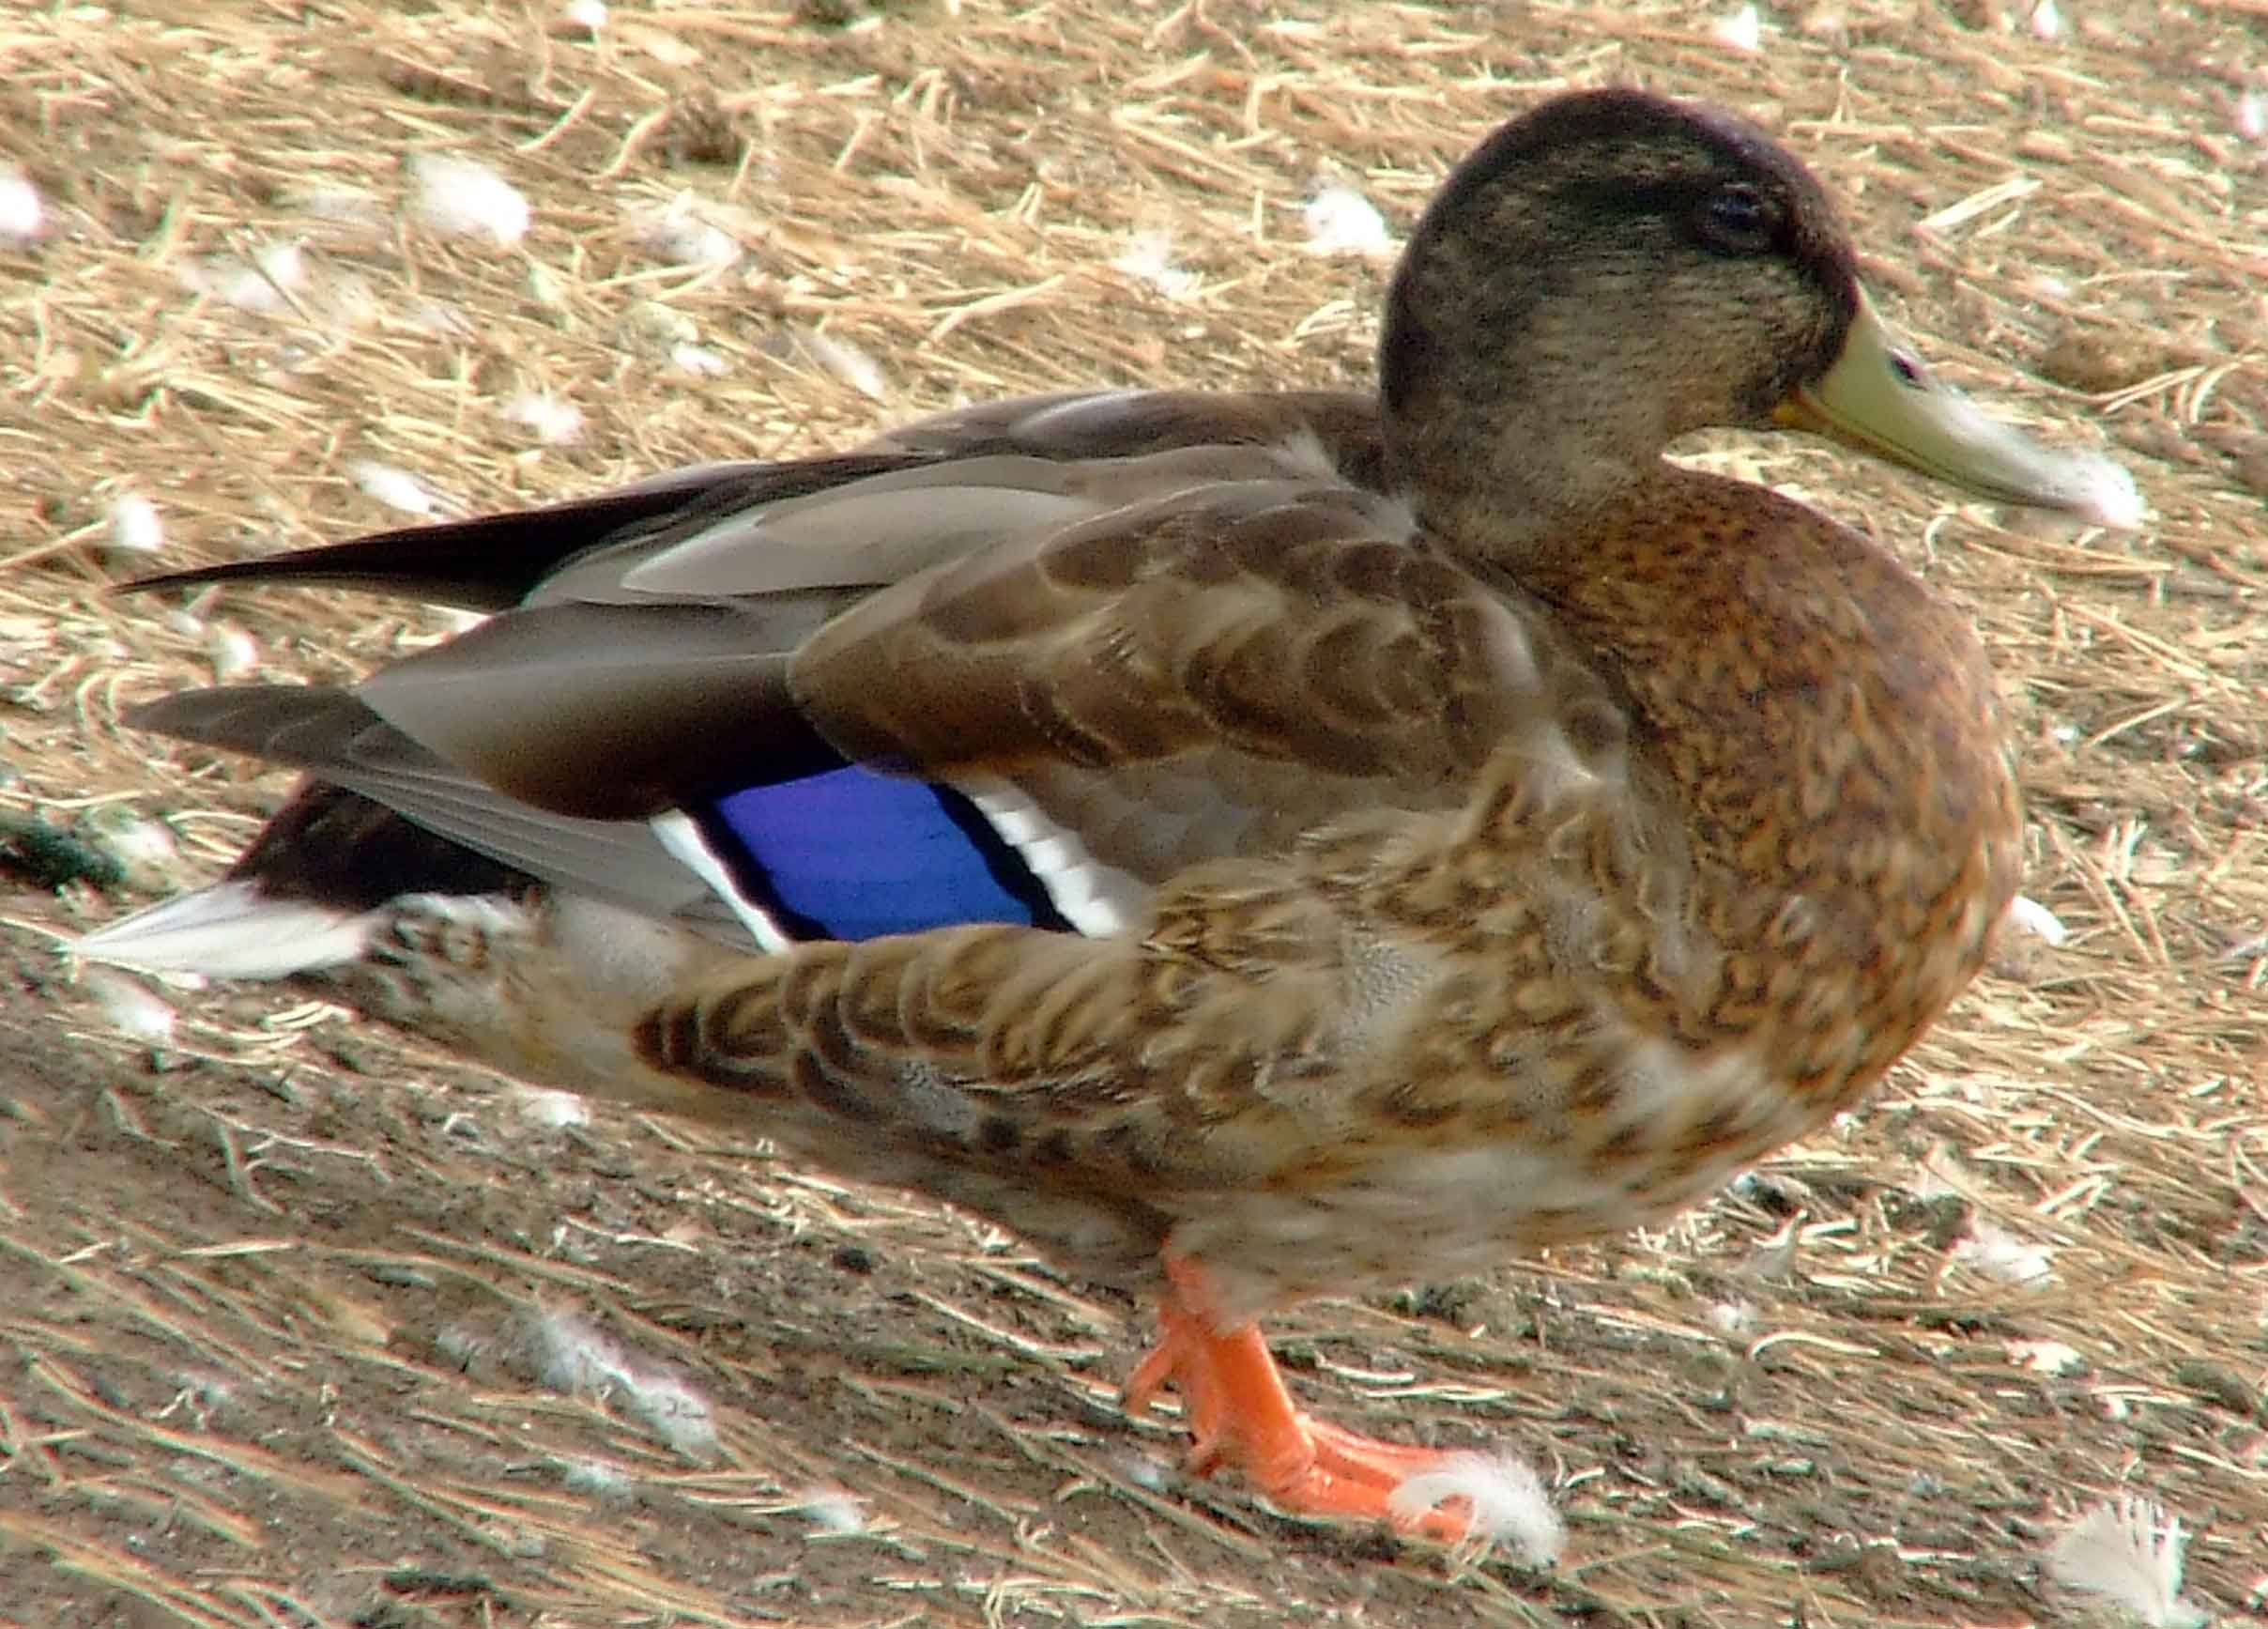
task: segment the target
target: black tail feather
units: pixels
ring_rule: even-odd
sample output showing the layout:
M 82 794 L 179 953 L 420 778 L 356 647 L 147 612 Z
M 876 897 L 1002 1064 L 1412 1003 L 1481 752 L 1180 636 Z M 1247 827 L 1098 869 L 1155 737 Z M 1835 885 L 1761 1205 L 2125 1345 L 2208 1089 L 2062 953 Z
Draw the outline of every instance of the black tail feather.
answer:
M 847 455 L 776 464 L 748 462 L 708 465 L 676 470 L 621 489 L 542 508 L 399 529 L 346 542 L 134 579 L 115 592 L 138 592 L 227 582 L 299 584 L 345 587 L 483 611 L 502 610 L 522 604 L 540 583 L 570 560 L 593 548 L 666 539 L 697 528 L 721 513 L 799 497 L 929 460 L 901 453 Z

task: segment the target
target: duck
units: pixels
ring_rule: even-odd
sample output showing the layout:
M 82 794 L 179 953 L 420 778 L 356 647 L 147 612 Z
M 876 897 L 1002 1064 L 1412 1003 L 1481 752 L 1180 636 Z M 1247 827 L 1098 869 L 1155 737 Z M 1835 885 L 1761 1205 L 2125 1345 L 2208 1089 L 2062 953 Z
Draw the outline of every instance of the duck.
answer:
M 292 981 L 527 1081 L 745 1130 L 837 1175 L 914 1190 L 1002 1224 L 1068 1272 L 1156 1303 L 1158 1336 L 1126 1381 L 1132 1406 L 1177 1391 L 1196 1472 L 1233 1472 L 1280 1510 L 1458 1538 L 1481 1523 L 1451 1452 L 1362 1437 L 1300 1409 L 1271 1359 L 1261 1323 L 1289 1303 L 1474 1272 L 1663 1221 L 1862 1099 L 1975 976 L 2017 885 L 2022 817 L 1992 673 L 1970 623 L 1881 545 L 1789 496 L 1664 455 L 1705 428 L 1816 433 L 1984 499 L 2132 526 L 2140 499 L 2114 462 L 2044 449 L 1928 372 L 1862 292 L 1853 243 L 1813 172 L 1739 116 L 1631 87 L 1555 94 L 1498 127 L 1450 172 L 1409 235 L 1385 297 L 1374 389 L 1089 390 L 966 406 L 833 454 L 682 469 L 600 496 L 148 577 L 139 592 L 322 584 L 468 608 L 485 619 L 351 685 L 232 685 L 164 696 L 127 714 L 132 727 L 303 771 L 303 783 L 219 881 L 85 935 L 79 956 L 154 972 Z

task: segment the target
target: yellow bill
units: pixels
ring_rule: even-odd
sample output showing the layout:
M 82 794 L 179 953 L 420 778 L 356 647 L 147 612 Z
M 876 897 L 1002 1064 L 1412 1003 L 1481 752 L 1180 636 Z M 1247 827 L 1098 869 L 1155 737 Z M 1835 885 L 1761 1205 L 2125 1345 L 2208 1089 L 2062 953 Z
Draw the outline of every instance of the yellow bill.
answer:
M 2105 527 L 2130 529 L 2140 523 L 2145 508 L 2129 473 L 2102 456 L 2056 453 L 1987 416 L 1958 391 L 1936 379 L 1890 332 L 1863 293 L 1842 356 L 1820 379 L 1794 390 L 1773 413 L 1777 423 L 1823 435 L 1991 499 L 2072 513 Z

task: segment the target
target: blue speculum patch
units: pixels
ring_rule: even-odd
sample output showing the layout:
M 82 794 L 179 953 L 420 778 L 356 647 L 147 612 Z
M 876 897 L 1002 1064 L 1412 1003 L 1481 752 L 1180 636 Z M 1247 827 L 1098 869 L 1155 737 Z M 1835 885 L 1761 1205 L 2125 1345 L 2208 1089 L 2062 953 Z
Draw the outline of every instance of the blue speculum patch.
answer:
M 744 896 L 792 939 L 858 940 L 960 924 L 993 922 L 1070 930 L 1039 878 L 966 796 L 953 789 L 849 766 L 796 779 L 748 788 L 690 813 Z

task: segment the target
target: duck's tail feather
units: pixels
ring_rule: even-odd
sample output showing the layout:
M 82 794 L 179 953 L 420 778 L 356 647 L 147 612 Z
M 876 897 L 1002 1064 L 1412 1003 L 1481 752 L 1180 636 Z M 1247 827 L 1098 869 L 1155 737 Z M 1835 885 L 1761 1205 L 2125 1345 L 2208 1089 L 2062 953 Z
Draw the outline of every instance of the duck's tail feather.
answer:
M 536 885 L 534 878 L 418 824 L 387 806 L 344 787 L 308 780 L 268 823 L 221 881 L 110 924 L 75 943 L 75 953 L 89 960 L 158 973 L 250 979 L 282 978 L 352 963 L 367 953 L 391 902 L 404 896 L 509 897 Z
M 130 915 L 75 942 L 72 952 L 87 960 L 152 973 L 256 980 L 283 978 L 353 962 L 364 956 L 386 916 L 378 910 L 359 911 L 271 893 L 254 880 L 236 877 Z
M 128 722 L 183 739 L 296 765 L 313 774 L 227 874 L 257 883 L 268 895 L 360 913 L 407 895 L 468 897 L 518 896 L 543 884 L 608 900 L 739 947 L 757 948 L 733 913 L 672 856 L 645 822 L 603 822 L 553 815 L 499 794 L 455 769 L 383 720 L 350 692 L 319 687 L 257 686 L 178 693 L 131 712 Z

